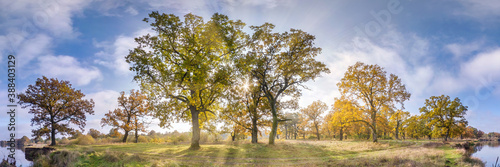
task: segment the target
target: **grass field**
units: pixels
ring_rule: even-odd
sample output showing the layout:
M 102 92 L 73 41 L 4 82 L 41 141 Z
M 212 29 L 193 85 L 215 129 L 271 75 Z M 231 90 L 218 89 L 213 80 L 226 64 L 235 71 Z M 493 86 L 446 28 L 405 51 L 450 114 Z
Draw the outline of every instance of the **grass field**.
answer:
M 258 144 L 252 144 L 244 142 L 202 145 L 201 150 L 193 151 L 188 149 L 188 144 L 180 145 L 149 143 L 141 143 L 94 145 L 77 145 L 57 146 L 59 152 L 51 155 L 52 159 L 65 159 L 66 161 L 53 162 L 47 158 L 39 158 L 39 163 L 43 165 L 51 165 L 76 166 L 222 166 L 226 165 L 237 166 L 476 166 L 481 166 L 480 161 L 464 157 L 464 151 L 453 148 L 449 145 L 437 144 L 429 144 L 429 141 L 381 141 L 377 143 L 366 141 L 318 141 L 289 140 L 285 141 L 278 141 L 276 145 Z

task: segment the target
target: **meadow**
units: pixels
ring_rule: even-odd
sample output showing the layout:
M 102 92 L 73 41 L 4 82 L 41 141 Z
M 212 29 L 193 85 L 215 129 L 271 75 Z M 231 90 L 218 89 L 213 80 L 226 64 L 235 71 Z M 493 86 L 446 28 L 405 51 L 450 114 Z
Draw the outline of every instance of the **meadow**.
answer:
M 465 150 L 454 148 L 455 142 L 444 144 L 440 141 L 418 140 L 408 140 L 404 141 L 392 140 L 383 140 L 377 143 L 366 141 L 343 141 L 325 140 L 321 141 L 305 140 L 278 140 L 274 146 L 262 143 L 252 144 L 247 141 L 227 142 L 215 144 L 204 144 L 200 150 L 193 151 L 189 149 L 189 144 L 142 143 L 78 145 L 73 144 L 56 146 L 57 151 L 48 156 L 42 156 L 35 160 L 35 166 L 158 166 L 483 166 L 482 162 L 478 159 L 465 156 Z

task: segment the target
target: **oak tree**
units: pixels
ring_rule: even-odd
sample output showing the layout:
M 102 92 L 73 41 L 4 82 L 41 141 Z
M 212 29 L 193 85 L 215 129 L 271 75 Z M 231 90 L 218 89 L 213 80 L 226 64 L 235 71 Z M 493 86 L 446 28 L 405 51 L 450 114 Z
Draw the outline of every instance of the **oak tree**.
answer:
M 56 145 L 56 139 L 55 135 L 58 133 L 62 135 L 71 134 L 75 133 L 75 129 L 71 128 L 70 124 L 76 125 L 83 131 L 86 124 L 86 114 L 94 114 L 94 103 L 92 99 L 88 100 L 83 98 L 86 96 L 80 91 L 72 87 L 69 81 L 60 80 L 43 76 L 42 78 L 38 78 L 35 85 L 29 85 L 26 91 L 18 95 L 18 103 L 24 108 L 30 108 L 29 113 L 35 115 L 31 120 L 31 126 L 36 125 L 40 127 L 40 128 L 32 130 L 33 136 L 37 137 L 46 136 L 51 139 L 51 146 Z
M 430 119 L 430 125 L 435 127 L 433 130 L 433 132 L 443 135 L 446 142 L 452 132 L 461 126 L 458 125 L 462 124 L 465 126 L 468 124 L 465 118 L 466 112 L 468 107 L 463 105 L 458 97 L 453 100 L 451 100 L 449 96 L 442 95 L 440 96 L 432 96 L 428 99 L 425 100 L 425 105 L 419 109 L 423 117 Z
M 219 108 L 221 97 L 224 91 L 231 83 L 232 68 L 230 59 L 244 46 L 244 34 L 242 30 L 245 24 L 240 21 L 229 20 L 227 16 L 215 13 L 207 23 L 202 17 L 191 14 L 186 14 L 183 22 L 179 17 L 172 14 L 161 14 L 153 11 L 144 21 L 150 24 L 155 32 L 135 39 L 139 46 L 130 52 L 126 59 L 131 65 L 130 69 L 136 73 L 135 80 L 139 82 L 143 91 L 147 94 L 151 101 L 156 118 L 159 118 L 161 127 L 169 127 L 172 121 L 191 121 L 192 129 L 191 149 L 199 149 L 200 129 L 204 121 L 213 118 Z
M 131 89 L 129 97 L 126 96 L 123 90 L 118 98 L 118 104 L 120 108 L 118 108 L 105 114 L 105 117 L 101 119 L 101 126 L 109 125 L 119 129 L 121 129 L 125 132 L 123 138 L 122 142 L 126 142 L 128 135 L 130 131 L 135 130 L 136 143 L 138 139 L 138 131 L 145 131 L 143 123 L 138 121 L 142 118 L 148 115 L 148 111 L 149 105 L 147 101 L 147 96 L 143 94 L 138 90 Z
M 377 124 L 377 120 L 380 119 L 381 112 L 388 112 L 397 107 L 396 104 L 400 104 L 403 109 L 403 102 L 409 99 L 411 95 L 406 89 L 405 85 L 401 81 L 399 77 L 393 74 L 387 75 L 383 68 L 377 65 L 370 65 L 359 62 L 357 63 L 349 67 L 341 80 L 337 85 L 342 97 L 356 103 L 353 103 L 368 116 L 368 120 L 361 119 L 356 121 L 364 122 L 371 130 L 373 142 L 377 142 L 378 131 Z
M 267 98 L 272 117 L 272 124 L 271 131 L 269 135 L 269 144 L 274 144 L 278 128 L 279 116 L 278 106 L 283 96 L 290 96 L 297 98 L 300 96 L 301 88 L 306 81 L 313 80 L 323 72 L 330 72 L 325 64 L 314 59 L 320 52 L 322 48 L 315 47 L 314 42 L 315 37 L 303 31 L 296 29 L 291 29 L 290 32 L 278 33 L 272 32 L 274 25 L 267 23 L 260 26 L 252 26 L 251 28 L 254 32 L 252 36 L 251 41 L 248 46 L 248 50 L 246 54 L 246 61 L 252 64 L 252 76 L 259 85 L 261 90 Z
M 300 110 L 302 114 L 306 116 L 307 122 L 312 123 L 312 125 L 311 127 L 315 129 L 316 133 L 317 139 L 320 140 L 320 136 L 319 129 L 322 118 L 321 115 L 322 114 L 328 109 L 328 106 L 323 102 L 318 100 L 316 101 L 315 101 L 307 107 Z

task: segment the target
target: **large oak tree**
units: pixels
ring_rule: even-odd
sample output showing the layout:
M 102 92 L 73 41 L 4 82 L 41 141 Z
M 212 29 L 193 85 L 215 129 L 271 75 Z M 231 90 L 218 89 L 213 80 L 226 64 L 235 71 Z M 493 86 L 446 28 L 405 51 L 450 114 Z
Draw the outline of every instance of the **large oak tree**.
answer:
M 35 115 L 31 120 L 31 126 L 36 125 L 41 127 L 32 131 L 34 137 L 38 138 L 45 135 L 51 139 L 51 146 L 56 145 L 55 135 L 58 133 L 62 135 L 71 134 L 75 134 L 75 129 L 71 128 L 70 124 L 77 125 L 82 131 L 86 124 L 86 113 L 90 114 L 94 114 L 94 103 L 92 99 L 88 100 L 84 99 L 85 95 L 81 91 L 71 87 L 71 84 L 67 81 L 44 77 L 38 78 L 35 85 L 29 85 L 26 91 L 18 95 L 19 103 L 23 108 L 30 108 L 29 113 Z
M 396 104 L 400 104 L 403 109 L 403 102 L 409 99 L 411 95 L 406 89 L 405 85 L 401 81 L 399 77 L 393 74 L 387 75 L 383 68 L 377 65 L 370 65 L 359 62 L 349 67 L 341 80 L 337 85 L 342 97 L 351 100 L 367 117 L 367 119 L 356 120 L 364 123 L 372 130 L 372 138 L 373 142 L 377 142 L 377 121 L 381 115 L 381 112 L 388 112 L 393 111 L 397 107 Z
M 251 28 L 254 32 L 251 42 L 248 47 L 245 61 L 251 64 L 252 77 L 255 79 L 264 95 L 267 99 L 270 110 L 271 108 L 272 122 L 271 131 L 269 135 L 269 144 L 274 144 L 279 119 L 278 118 L 279 113 L 278 108 L 282 97 L 287 96 L 291 96 L 296 97 L 300 96 L 301 88 L 306 81 L 313 80 L 323 72 L 330 72 L 325 64 L 314 59 L 320 52 L 322 48 L 315 47 L 314 42 L 315 37 L 303 31 L 296 29 L 291 29 L 290 32 L 278 33 L 272 32 L 274 25 L 267 23 L 260 26 L 252 26 Z
M 144 21 L 150 24 L 155 32 L 135 39 L 139 46 L 130 52 L 126 59 L 131 65 L 131 70 L 136 72 L 135 80 L 140 82 L 142 89 L 149 97 L 155 112 L 155 116 L 160 119 L 160 126 L 169 127 L 172 121 L 192 121 L 192 132 L 191 149 L 199 149 L 200 127 L 204 122 L 214 116 L 218 110 L 221 97 L 224 91 L 231 83 L 232 67 L 231 58 L 238 53 L 245 41 L 245 34 L 241 31 L 245 24 L 240 21 L 229 20 L 226 15 L 214 14 L 207 23 L 201 17 L 191 14 L 184 15 L 184 22 L 179 17 L 172 14 L 161 14 L 153 11 Z

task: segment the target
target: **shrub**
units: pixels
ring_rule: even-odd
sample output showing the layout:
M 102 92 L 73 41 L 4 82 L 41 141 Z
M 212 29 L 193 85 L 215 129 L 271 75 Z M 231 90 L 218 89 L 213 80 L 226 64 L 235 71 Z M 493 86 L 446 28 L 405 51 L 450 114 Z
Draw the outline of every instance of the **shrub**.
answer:
M 62 151 L 57 151 L 53 153 L 50 156 L 51 161 L 50 162 L 52 166 L 68 166 L 75 162 L 80 155 L 78 152 Z
M 148 139 L 144 136 L 139 136 L 138 138 L 138 142 L 144 143 L 148 142 Z
M 58 142 L 61 144 L 69 144 L 70 142 L 67 138 L 63 138 Z
M 315 135 L 312 135 L 308 136 L 308 139 L 317 139 L 317 136 Z M 281 139 L 281 136 L 280 137 Z
M 114 153 L 111 153 L 107 151 L 103 156 L 103 159 L 108 162 L 116 162 L 120 161 L 120 157 Z
M 63 150 L 65 151 L 58 151 L 54 152 L 49 155 L 41 155 L 34 159 L 33 163 L 33 167 L 37 167 L 54 166 L 70 166 L 77 160 L 80 155 L 78 152 Z
M 163 143 L 164 141 L 164 139 L 157 137 L 155 137 L 151 139 L 150 142 L 155 143 Z
M 88 145 L 93 144 L 95 143 L 95 139 L 92 136 L 88 135 L 83 135 L 77 138 L 77 144 L 82 145 Z

